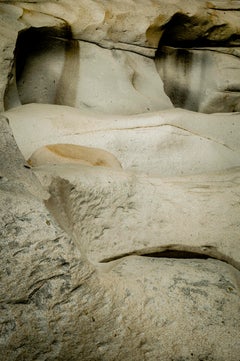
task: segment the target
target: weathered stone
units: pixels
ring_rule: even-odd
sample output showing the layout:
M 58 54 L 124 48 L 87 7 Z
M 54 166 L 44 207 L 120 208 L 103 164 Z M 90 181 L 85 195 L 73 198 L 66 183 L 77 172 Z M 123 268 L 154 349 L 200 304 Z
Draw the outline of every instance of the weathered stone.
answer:
M 83 109 L 91 109 L 95 112 L 126 114 L 134 114 L 172 108 L 172 104 L 164 92 L 161 79 L 157 72 L 154 60 L 128 51 L 103 49 L 97 45 L 75 40 L 66 40 L 58 37 L 53 38 L 52 34 L 35 32 L 23 38 L 19 43 L 19 54 L 16 60 L 17 64 L 22 56 L 25 61 L 24 69 L 20 73 L 17 83 L 20 104 L 35 103 L 45 103 L 67 105 Z M 7 98 L 13 98 L 10 91 Z M 12 105 L 9 99 L 8 104 L 11 109 Z
M 239 361 L 240 348 L 239 199 L 240 119 L 239 112 L 239 51 L 240 39 L 239 16 L 239 1 L 157 0 L 136 1 L 70 0 L 0 1 L 0 111 L 7 110 L 0 118 L 0 343 L 1 361 L 61 360 L 70 361 L 152 360 L 170 361 Z M 60 143 L 69 143 L 76 146 L 100 148 L 113 154 L 123 165 L 123 171 L 79 165 L 53 165 L 31 168 L 25 161 L 39 148 L 51 144 L 55 147 Z M 196 112 L 230 112 L 226 114 L 201 114 Z M 193 110 L 173 109 L 173 105 Z M 68 156 L 64 145 L 63 156 Z
M 68 107 L 36 104 L 32 104 L 12 109 L 4 114 L 9 120 L 18 144 L 26 160 L 38 148 L 46 144 L 70 143 L 100 148 L 112 153 L 118 159 L 125 170 L 147 173 L 151 175 L 166 176 L 186 175 L 207 172 L 219 171 L 240 165 L 240 117 L 239 113 L 205 115 L 187 111 L 173 110 L 128 117 L 99 115 L 81 111 Z
M 11 70 L 13 65 L 14 59 L 14 53 L 15 45 L 18 34 L 19 31 L 24 28 L 23 24 L 17 20 L 21 17 L 23 11 L 21 8 L 6 4 L 0 4 L 0 35 L 1 33 L 0 50 L 1 54 L 0 61 L 0 72 L 1 76 L 0 83 L 0 111 L 4 111 L 4 95 L 6 87 L 10 83 L 15 81 L 13 74 L 11 74 Z
M 32 166 L 38 166 L 46 164 L 81 164 L 91 166 L 101 166 L 113 168 L 117 169 L 121 169 L 121 166 L 119 162 L 112 154 L 101 149 L 89 147 L 83 147 L 78 145 L 68 144 L 55 144 L 53 145 L 48 145 L 40 148 L 34 152 L 28 160 L 28 164 Z
M 240 110 L 240 84 L 239 80 L 240 74 L 240 53 L 237 48 L 205 48 L 189 48 L 191 49 L 162 47 L 156 61 L 157 66 L 164 82 L 164 88 L 167 94 L 170 98 L 175 106 L 196 111 L 208 113 L 221 112 L 235 112 Z
M 0 347 L 4 361 L 22 359 L 27 360 L 48 358 L 50 360 L 121 360 L 127 359 L 140 360 L 144 358 L 148 360 L 156 359 L 171 360 L 188 359 L 237 360 L 239 352 L 239 272 L 233 267 L 217 260 L 178 260 L 174 259 L 131 256 L 106 264 L 91 265 L 85 256 L 79 253 L 78 248 L 57 226 L 42 202 L 22 188 L 21 181 L 15 182 L 3 177 L 0 182 L 1 192 L 1 265 L 3 281 L 1 285 L 1 328 Z M 7 129 L 3 137 L 9 134 Z M 63 209 L 68 204 L 62 204 Z
M 238 222 L 240 212 L 239 203 L 239 189 L 240 185 L 239 168 L 220 174 L 201 176 L 164 179 L 142 176 L 124 172 L 117 172 L 112 170 L 72 165 L 68 167 L 51 165 L 38 168 L 36 172 L 43 184 L 48 187 L 54 177 L 50 189 L 52 196 L 47 204 L 63 228 L 68 231 L 76 241 L 80 249 L 94 263 L 122 257 L 129 254 L 146 254 L 172 250 L 194 252 L 207 255 L 230 262 L 236 267 L 240 267 L 240 256 Z M 224 205 L 224 211 L 220 205 Z

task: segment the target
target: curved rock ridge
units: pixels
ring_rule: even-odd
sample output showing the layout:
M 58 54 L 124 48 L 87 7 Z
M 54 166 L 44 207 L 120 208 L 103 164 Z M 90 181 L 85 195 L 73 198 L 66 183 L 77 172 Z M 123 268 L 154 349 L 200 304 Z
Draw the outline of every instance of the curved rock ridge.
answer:
M 69 107 L 35 104 L 30 104 L 7 111 L 5 115 L 9 120 L 16 140 L 25 158 L 28 159 L 35 150 L 48 144 L 69 143 L 89 147 L 95 147 L 103 149 L 111 153 L 118 159 L 125 170 L 133 171 L 137 173 L 141 172 L 156 176 L 178 176 L 208 172 L 219 171 L 240 165 L 239 149 L 240 141 L 240 115 L 236 113 L 225 115 L 221 114 L 203 115 L 188 111 L 172 110 L 135 116 L 103 116 L 81 111 Z

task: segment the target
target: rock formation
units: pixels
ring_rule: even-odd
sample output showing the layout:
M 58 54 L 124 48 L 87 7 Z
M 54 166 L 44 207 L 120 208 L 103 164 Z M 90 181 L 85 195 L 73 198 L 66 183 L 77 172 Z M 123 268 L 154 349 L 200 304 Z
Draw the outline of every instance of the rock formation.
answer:
M 1 267 L 0 348 L 2 361 L 62 360 L 67 361 L 155 360 L 168 361 L 239 361 L 240 347 L 240 242 L 239 230 L 240 208 L 240 37 L 239 16 L 240 6 L 238 1 L 158 0 L 135 1 L 73 0 L 0 1 L 0 108 L 0 237 Z

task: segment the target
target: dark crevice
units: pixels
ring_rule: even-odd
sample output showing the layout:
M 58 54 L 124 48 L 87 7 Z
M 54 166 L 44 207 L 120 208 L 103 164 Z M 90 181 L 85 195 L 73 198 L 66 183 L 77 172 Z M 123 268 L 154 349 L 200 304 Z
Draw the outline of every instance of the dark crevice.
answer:
M 78 40 L 86 43 L 93 44 L 103 49 L 112 50 L 116 50 L 128 52 L 143 56 L 144 57 L 152 59 L 155 57 L 156 48 L 155 47 L 145 46 L 123 42 L 120 41 L 115 44 L 110 42 L 103 42 L 99 42 L 91 40 L 87 39 L 89 40 L 79 38 Z M 122 44 L 123 46 L 120 45 Z
M 21 76 L 23 70 L 26 63 L 27 58 L 34 53 L 38 54 L 45 51 L 49 48 L 49 38 L 62 38 L 70 40 L 72 36 L 70 27 L 66 25 L 65 27 L 56 27 L 58 28 L 50 27 L 34 28 L 32 27 L 27 30 L 20 32 L 17 40 L 15 53 L 16 65 L 16 80 L 18 81 Z
M 165 250 L 167 251 L 160 252 L 156 252 L 148 254 L 143 254 L 140 256 L 148 257 L 161 258 L 165 258 L 184 259 L 203 259 L 214 258 L 207 255 L 194 252 L 181 251 L 173 250 Z
M 75 72 L 79 66 L 76 54 L 78 55 L 78 42 L 72 39 L 71 27 L 67 23 L 61 26 L 51 27 L 42 27 L 38 28 L 32 27 L 26 30 L 20 31 L 17 40 L 14 52 L 14 60 L 11 72 L 9 75 L 9 81 L 4 96 L 4 106 L 5 110 L 24 104 L 33 103 L 43 103 L 58 104 L 58 101 L 61 102 L 62 83 L 67 77 L 66 73 L 71 61 L 70 68 Z M 59 75 L 51 64 L 43 59 L 45 55 L 54 54 L 57 60 L 57 54 L 62 54 L 63 67 L 62 74 Z M 63 102 L 68 102 L 69 98 L 74 101 L 73 93 L 76 87 L 77 78 L 69 85 L 69 89 L 65 89 L 66 97 Z M 56 61 L 56 68 L 59 69 L 59 66 Z M 32 68 L 36 73 L 31 74 Z M 72 105 L 68 104 L 63 105 Z
M 181 259 L 205 259 L 205 260 L 209 258 L 214 259 L 218 259 L 218 258 L 210 256 L 209 255 L 200 253 L 187 251 L 179 250 L 165 250 L 165 251 L 143 253 L 141 253 L 141 251 L 137 252 L 133 252 L 122 254 L 118 256 L 107 258 L 100 261 L 100 263 L 107 263 L 121 259 L 130 256 L 140 256 L 145 257 L 160 258 Z
M 214 25 L 210 21 L 206 24 L 206 20 L 198 17 L 190 17 L 184 14 L 176 13 L 164 27 L 163 32 L 156 55 L 158 56 L 162 46 L 169 46 L 179 48 L 214 47 L 221 47 L 240 46 L 240 34 L 233 34 L 223 37 L 224 29 L 228 30 L 228 31 L 224 32 L 229 35 L 229 25 L 227 23 Z
M 210 259 L 212 260 L 216 260 L 220 262 L 224 262 L 229 265 L 239 270 L 239 262 L 236 262 L 231 258 L 225 255 L 220 252 L 213 246 L 206 245 L 199 247 L 192 247 L 188 248 L 188 247 L 179 246 L 175 245 L 176 246 L 170 246 L 167 248 L 161 249 L 163 248 L 144 249 L 126 253 L 117 255 L 117 256 L 106 258 L 100 261 L 99 263 L 108 263 L 124 259 L 127 257 L 136 256 L 151 258 L 167 259 L 176 260 L 206 260 Z

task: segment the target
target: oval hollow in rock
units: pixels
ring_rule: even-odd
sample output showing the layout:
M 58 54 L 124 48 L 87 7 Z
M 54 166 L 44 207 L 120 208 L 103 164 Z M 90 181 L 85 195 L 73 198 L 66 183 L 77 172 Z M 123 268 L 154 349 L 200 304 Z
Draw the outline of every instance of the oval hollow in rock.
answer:
M 78 145 L 70 144 L 50 144 L 52 145 L 47 145 L 40 148 L 35 151 L 28 160 L 28 163 L 32 166 L 38 166 L 46 164 L 56 164 L 67 163 L 80 164 L 92 166 L 101 166 L 114 168 L 119 169 L 121 168 L 121 164 L 114 155 L 104 150 L 98 148 L 88 147 Z

